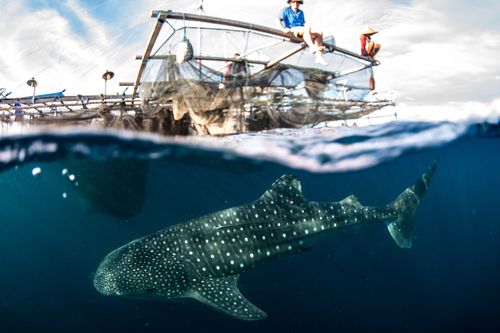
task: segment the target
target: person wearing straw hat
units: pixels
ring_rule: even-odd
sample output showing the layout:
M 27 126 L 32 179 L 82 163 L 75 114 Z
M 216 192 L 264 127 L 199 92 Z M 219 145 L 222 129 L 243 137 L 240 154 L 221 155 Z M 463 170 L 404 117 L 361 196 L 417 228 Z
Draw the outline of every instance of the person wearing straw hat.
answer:
M 284 8 L 280 13 L 279 20 L 280 25 L 285 33 L 292 33 L 297 37 L 302 38 L 310 48 L 312 54 L 316 54 L 316 62 L 324 65 L 328 65 L 321 55 L 325 48 L 323 44 L 323 37 L 321 32 L 313 31 L 310 27 L 306 26 L 305 21 L 304 12 L 298 8 L 303 4 L 303 0 L 286 0 L 289 6 Z
M 374 60 L 375 60 L 375 55 L 380 51 L 381 45 L 377 43 L 371 41 L 371 36 L 379 32 L 370 27 L 366 27 L 362 32 L 360 36 L 361 48 L 361 55 L 366 56 Z

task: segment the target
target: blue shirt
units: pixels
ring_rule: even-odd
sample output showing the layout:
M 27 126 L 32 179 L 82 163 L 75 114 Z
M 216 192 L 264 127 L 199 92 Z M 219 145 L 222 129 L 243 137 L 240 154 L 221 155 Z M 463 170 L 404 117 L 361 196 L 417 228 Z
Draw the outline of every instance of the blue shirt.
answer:
M 285 28 L 300 27 L 305 25 L 305 20 L 303 11 L 299 9 L 296 14 L 290 7 L 285 7 L 281 12 L 280 17 L 285 27 Z

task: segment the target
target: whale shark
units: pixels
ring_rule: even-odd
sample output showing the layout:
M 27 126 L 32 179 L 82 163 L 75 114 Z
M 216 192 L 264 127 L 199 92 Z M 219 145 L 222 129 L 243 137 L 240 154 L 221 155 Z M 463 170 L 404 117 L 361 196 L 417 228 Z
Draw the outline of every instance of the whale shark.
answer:
M 237 282 L 240 274 L 261 263 L 308 249 L 321 235 L 352 226 L 370 223 L 385 223 L 390 235 L 399 247 L 408 248 L 412 247 L 412 226 L 411 219 L 429 186 L 436 167 L 435 160 L 425 173 L 406 189 L 391 203 L 383 207 L 363 206 L 353 194 L 338 202 L 326 203 L 307 201 L 302 194 L 300 181 L 293 175 L 283 175 L 257 200 L 248 204 L 219 211 L 174 225 L 150 235 L 132 241 L 109 253 L 101 262 L 94 276 L 94 286 L 101 294 L 152 300 L 165 300 L 183 298 L 192 298 L 228 315 L 241 320 L 260 320 L 267 317 L 266 313 L 246 299 L 238 289 Z

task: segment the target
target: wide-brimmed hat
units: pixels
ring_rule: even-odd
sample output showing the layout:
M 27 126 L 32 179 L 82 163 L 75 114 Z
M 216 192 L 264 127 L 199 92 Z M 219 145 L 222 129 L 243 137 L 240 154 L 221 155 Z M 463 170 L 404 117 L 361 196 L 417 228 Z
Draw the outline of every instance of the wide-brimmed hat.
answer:
M 361 34 L 366 35 L 372 35 L 377 33 L 379 32 L 370 27 L 366 27 L 362 32 Z

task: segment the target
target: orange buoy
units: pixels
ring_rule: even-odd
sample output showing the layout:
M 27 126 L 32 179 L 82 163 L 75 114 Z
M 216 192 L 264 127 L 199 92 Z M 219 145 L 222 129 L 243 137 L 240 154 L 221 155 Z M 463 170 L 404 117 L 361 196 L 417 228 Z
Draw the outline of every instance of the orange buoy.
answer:
M 370 89 L 371 91 L 375 90 L 375 80 L 373 76 L 371 76 L 369 82 Z

